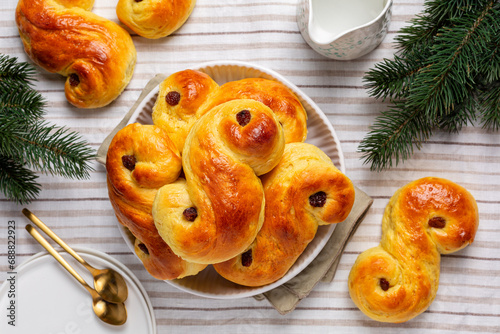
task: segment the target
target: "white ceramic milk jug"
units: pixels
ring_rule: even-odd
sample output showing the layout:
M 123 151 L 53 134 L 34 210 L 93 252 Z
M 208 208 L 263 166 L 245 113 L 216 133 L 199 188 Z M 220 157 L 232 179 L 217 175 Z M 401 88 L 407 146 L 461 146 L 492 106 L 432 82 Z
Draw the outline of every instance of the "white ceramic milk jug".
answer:
M 377 47 L 386 36 L 391 16 L 392 0 L 300 0 L 297 9 L 297 22 L 301 33 L 305 41 L 317 52 L 327 57 L 338 60 L 351 60 L 367 54 Z

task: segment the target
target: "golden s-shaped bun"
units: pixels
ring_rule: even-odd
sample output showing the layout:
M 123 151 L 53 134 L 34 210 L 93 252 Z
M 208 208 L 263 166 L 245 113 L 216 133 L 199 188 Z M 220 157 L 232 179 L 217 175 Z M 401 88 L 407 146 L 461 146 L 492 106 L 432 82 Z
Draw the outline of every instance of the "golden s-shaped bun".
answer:
M 279 164 L 270 172 L 262 177 L 266 202 L 264 223 L 255 240 L 250 247 L 241 254 L 230 260 L 214 265 L 215 270 L 223 277 L 235 283 L 248 286 L 260 286 L 274 282 L 284 276 L 315 236 L 319 225 L 333 224 L 344 221 L 350 212 L 354 202 L 354 188 L 350 180 L 334 166 L 330 159 L 318 148 L 310 144 L 302 143 L 291 143 L 286 145 L 283 156 Z
M 212 97 L 208 99 L 204 109 L 208 110 L 219 104 L 236 99 L 252 99 L 260 102 L 266 105 L 275 113 L 278 120 L 282 126 L 285 134 L 285 143 L 297 142 L 301 142 L 305 141 L 307 134 L 307 114 L 301 103 L 295 94 L 287 87 L 279 82 L 261 78 L 248 78 L 240 80 L 228 82 L 222 85 L 216 94 Z
M 189 69 L 174 73 L 161 82 L 159 88 L 159 92 L 154 106 L 152 115 L 153 123 L 166 131 L 175 144 L 178 150 L 182 153 L 187 135 L 196 120 L 201 117 L 200 108 L 207 98 L 216 92 L 219 86 L 215 81 L 206 74 L 199 71 Z
M 153 111 L 153 122 L 164 129 L 174 141 L 182 155 L 185 139 L 195 121 L 214 107 L 228 101 L 239 99 L 252 99 L 260 102 L 267 106 L 273 111 L 284 130 L 285 136 L 285 143 L 296 142 L 303 142 L 307 135 L 307 114 L 297 96 L 287 87 L 281 83 L 271 80 L 259 78 L 251 78 L 228 82 L 220 86 L 206 74 L 195 70 L 184 70 L 171 75 L 160 84 L 158 96 Z
M 188 263 L 174 254 L 158 233 L 154 224 L 151 210 L 158 188 L 177 179 L 181 170 L 181 159 L 174 145 L 164 131 L 153 125 L 142 125 L 135 123 L 127 126 L 119 131 L 113 138 L 108 150 L 106 162 L 108 190 L 110 201 L 115 211 L 116 216 L 119 222 L 130 230 L 136 239 L 135 246 L 135 252 L 151 275 L 159 279 L 173 279 L 196 274 L 206 266 Z
M 137 34 L 144 37 L 152 39 L 158 39 L 169 35 L 182 26 L 188 18 L 195 7 L 196 0 L 119 0 L 116 8 L 116 12 L 119 20 Z
M 163 186 L 158 192 L 153 205 L 153 216 L 159 233 L 176 254 L 188 261 L 209 264 L 225 261 L 244 251 L 252 243 L 261 227 L 264 216 L 264 194 L 261 182 L 258 176 L 266 173 L 277 165 L 282 155 L 284 147 L 283 131 L 272 111 L 262 103 L 252 100 L 234 100 L 220 105 L 209 111 L 195 123 L 187 138 L 182 159 L 186 180 Z
M 352 299 L 361 311 L 374 320 L 385 322 L 400 323 L 412 319 L 426 310 L 435 298 L 438 288 L 440 269 L 440 254 L 448 254 L 459 250 L 473 242 L 479 221 L 476 201 L 466 189 L 448 180 L 432 177 L 428 177 L 411 182 L 397 191 L 391 199 L 385 210 L 382 225 L 382 239 L 380 245 L 360 254 L 353 266 L 348 279 L 349 292 Z
M 65 91 L 67 100 L 76 107 L 83 108 L 97 108 L 107 105 L 117 98 L 128 84 L 132 76 L 136 61 L 136 50 L 129 33 L 113 22 L 98 16 L 90 12 L 94 0 L 19 0 L 15 16 L 20 36 L 27 54 L 36 64 L 48 71 L 66 76 Z

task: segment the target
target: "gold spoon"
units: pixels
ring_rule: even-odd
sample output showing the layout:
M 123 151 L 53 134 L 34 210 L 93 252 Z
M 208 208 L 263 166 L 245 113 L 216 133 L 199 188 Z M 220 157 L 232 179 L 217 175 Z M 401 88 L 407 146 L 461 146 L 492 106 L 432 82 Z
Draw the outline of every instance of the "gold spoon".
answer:
M 29 219 L 52 239 L 86 268 L 92 274 L 94 281 L 94 287 L 96 291 L 104 300 L 115 303 L 122 303 L 128 298 L 128 289 L 125 280 L 119 273 L 112 269 L 96 269 L 90 265 L 72 249 L 36 216 L 25 207 L 22 211 L 25 216 Z
M 127 319 L 127 312 L 124 303 L 113 303 L 103 300 L 101 296 L 85 282 L 85 281 L 64 259 L 47 241 L 31 224 L 27 224 L 26 229 L 34 239 L 40 243 L 64 268 L 84 286 L 91 295 L 93 300 L 93 309 L 98 318 L 107 323 L 113 325 L 121 325 L 125 323 Z

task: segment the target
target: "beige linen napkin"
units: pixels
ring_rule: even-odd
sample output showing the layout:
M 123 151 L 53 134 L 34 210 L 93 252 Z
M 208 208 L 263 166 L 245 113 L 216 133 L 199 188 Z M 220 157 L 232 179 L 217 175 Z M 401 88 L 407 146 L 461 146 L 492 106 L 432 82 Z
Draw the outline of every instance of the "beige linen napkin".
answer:
M 347 243 L 364 217 L 373 202 L 372 198 L 355 186 L 355 201 L 351 212 L 345 221 L 338 224 L 329 240 L 323 249 L 313 261 L 301 272 L 286 283 L 276 288 L 261 295 L 256 296 L 257 300 L 267 299 L 276 310 L 281 314 L 286 314 L 294 310 L 297 305 L 302 299 L 306 298 L 318 282 L 332 282 L 343 251 Z
M 363 219 L 373 201 L 366 193 L 355 187 L 355 201 L 350 214 L 344 222 L 338 224 L 329 240 L 323 249 L 319 254 L 303 271 L 286 283 L 270 291 L 255 297 L 258 300 L 266 299 L 276 308 L 279 313 L 284 314 L 293 311 L 298 303 L 307 296 L 320 281 L 325 282 L 331 282 L 334 276 L 343 251 L 347 243 L 359 224 Z M 110 143 L 115 134 L 121 129 L 125 127 L 139 105 L 150 92 L 153 89 L 161 83 L 167 76 L 162 74 L 158 74 L 148 82 L 138 99 L 114 130 L 107 136 L 99 148 L 97 154 L 97 162 L 105 164 L 107 151 Z

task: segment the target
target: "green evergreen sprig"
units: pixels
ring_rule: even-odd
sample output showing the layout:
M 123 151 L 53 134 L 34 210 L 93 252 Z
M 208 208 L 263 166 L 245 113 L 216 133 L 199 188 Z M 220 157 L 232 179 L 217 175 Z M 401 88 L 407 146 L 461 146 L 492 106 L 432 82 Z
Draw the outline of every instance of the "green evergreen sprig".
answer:
M 369 95 L 382 100 L 389 100 L 391 107 L 387 110 L 382 112 L 358 147 L 365 162 L 371 164 L 371 170 L 382 170 L 407 159 L 428 140 L 436 128 L 451 132 L 458 132 L 468 123 L 472 124 L 479 120 L 484 128 L 495 130 L 500 129 L 500 2 L 496 0 L 427 0 L 424 5 L 424 10 L 405 27 L 401 29 L 395 39 L 397 50 L 392 60 L 384 59 L 365 74 L 364 79 Z
M 72 132 L 65 128 L 50 124 L 44 120 L 46 102 L 40 93 L 33 88 L 36 73 L 35 69 L 31 64 L 17 61 L 17 59 L 6 55 L 0 55 L 0 189 L 7 198 L 21 204 L 28 203 L 37 198 L 42 186 L 37 182 L 38 172 L 78 179 L 88 178 L 93 169 L 90 164 L 96 157 L 95 152 L 81 137 L 77 132 Z

